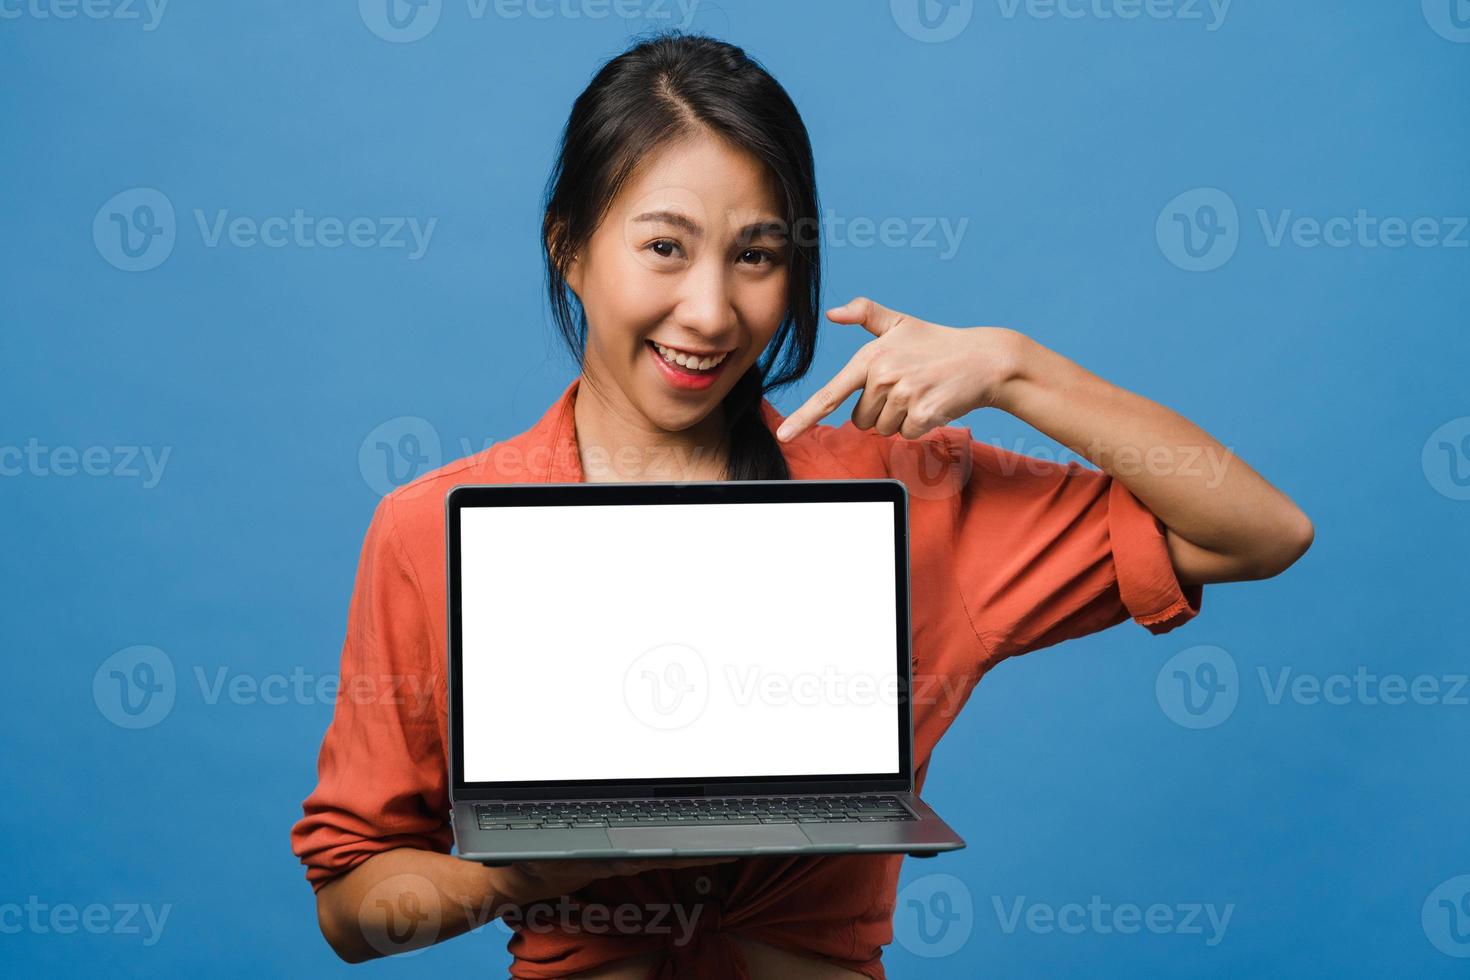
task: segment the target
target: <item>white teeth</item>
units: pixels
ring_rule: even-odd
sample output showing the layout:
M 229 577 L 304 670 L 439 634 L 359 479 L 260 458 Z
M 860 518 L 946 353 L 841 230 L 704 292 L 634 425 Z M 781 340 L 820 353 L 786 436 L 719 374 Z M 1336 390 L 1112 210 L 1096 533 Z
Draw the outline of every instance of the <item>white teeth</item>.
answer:
M 722 362 L 728 354 L 728 352 L 713 356 L 698 358 L 653 342 L 657 350 L 666 361 L 677 364 L 691 370 L 708 370 Z

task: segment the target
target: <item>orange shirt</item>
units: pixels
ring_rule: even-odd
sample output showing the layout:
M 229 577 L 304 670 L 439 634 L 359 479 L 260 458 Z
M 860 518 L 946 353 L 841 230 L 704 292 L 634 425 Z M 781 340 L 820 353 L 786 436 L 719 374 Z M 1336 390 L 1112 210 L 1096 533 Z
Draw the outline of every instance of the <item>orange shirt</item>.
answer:
M 1040 461 L 975 441 L 966 427 L 938 427 L 916 441 L 859 429 L 847 420 L 839 427 L 816 425 L 783 447 L 793 479 L 898 478 L 909 488 L 916 783 L 922 788 L 932 750 L 979 679 L 1000 660 L 1132 619 L 1155 633 L 1169 631 L 1198 613 L 1202 589 L 1181 588 L 1167 555 L 1162 525 L 1120 482 L 1085 466 Z M 341 694 L 319 755 L 319 780 L 290 836 L 314 889 L 381 851 L 401 847 L 450 852 L 447 764 L 445 495 L 455 484 L 583 481 L 572 410 L 579 379 L 574 379 L 542 418 L 524 433 L 422 477 L 382 498 L 368 529 L 358 566 L 341 663 Z M 717 866 L 604 879 L 571 896 L 572 906 L 700 907 L 693 941 L 680 933 L 618 935 L 603 911 L 589 930 L 522 929 L 510 940 L 516 978 L 556 977 L 651 951 L 663 951 L 655 976 L 744 977 L 736 934 L 882 979 L 881 947 L 890 942 L 901 856 L 749 859 Z M 762 398 L 762 418 L 773 433 L 784 417 Z

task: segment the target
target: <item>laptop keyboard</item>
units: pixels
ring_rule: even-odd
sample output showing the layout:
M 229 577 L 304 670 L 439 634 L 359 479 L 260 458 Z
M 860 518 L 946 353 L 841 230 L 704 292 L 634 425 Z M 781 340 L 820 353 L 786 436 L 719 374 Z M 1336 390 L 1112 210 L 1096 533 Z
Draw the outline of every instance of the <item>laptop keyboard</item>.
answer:
M 751 824 L 772 823 L 848 823 L 909 821 L 917 819 L 897 798 L 889 796 L 826 796 L 820 797 L 770 797 L 576 801 L 556 803 L 517 802 L 476 804 L 475 810 L 480 830 L 502 830 Z

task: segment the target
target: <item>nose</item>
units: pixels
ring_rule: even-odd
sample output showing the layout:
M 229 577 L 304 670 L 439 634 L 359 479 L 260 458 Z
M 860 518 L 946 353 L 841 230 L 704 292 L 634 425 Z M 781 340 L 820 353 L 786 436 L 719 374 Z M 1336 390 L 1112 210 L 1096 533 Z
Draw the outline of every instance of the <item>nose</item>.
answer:
M 675 318 L 681 326 L 698 335 L 698 344 L 702 347 L 725 349 L 735 346 L 735 334 L 738 328 L 739 319 L 731 292 L 733 284 L 724 263 L 716 261 L 701 261 L 693 264 L 680 283 L 679 301 L 675 311 Z

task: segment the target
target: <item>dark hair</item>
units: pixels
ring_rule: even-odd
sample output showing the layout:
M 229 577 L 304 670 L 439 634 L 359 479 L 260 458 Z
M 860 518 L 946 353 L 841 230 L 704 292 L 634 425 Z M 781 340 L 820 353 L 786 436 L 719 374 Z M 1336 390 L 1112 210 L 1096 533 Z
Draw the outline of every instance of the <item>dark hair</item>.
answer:
M 723 399 L 728 479 L 789 479 L 789 471 L 779 444 L 758 415 L 761 397 L 804 376 L 814 359 L 820 303 L 820 269 L 817 201 L 813 160 L 807 131 L 790 96 L 765 69 L 736 46 L 709 37 L 668 32 L 642 41 L 606 63 L 574 102 L 547 187 L 542 240 L 552 314 L 560 334 L 582 368 L 588 326 L 585 311 L 565 279 L 566 262 L 586 245 L 626 180 L 646 154 L 675 139 L 705 128 L 764 162 L 779 189 L 787 237 L 789 293 L 787 312 L 766 350 Z

